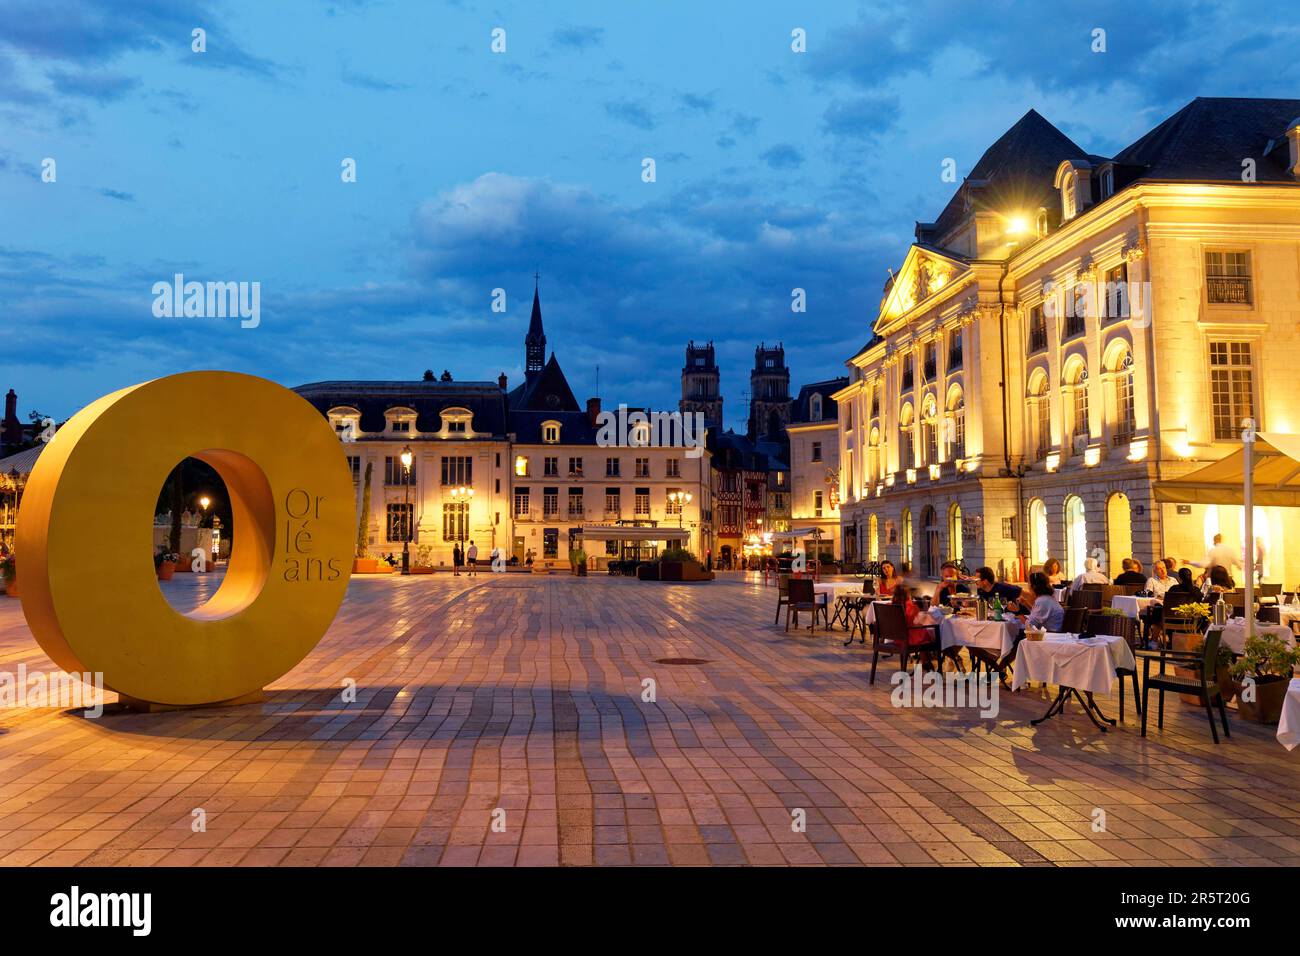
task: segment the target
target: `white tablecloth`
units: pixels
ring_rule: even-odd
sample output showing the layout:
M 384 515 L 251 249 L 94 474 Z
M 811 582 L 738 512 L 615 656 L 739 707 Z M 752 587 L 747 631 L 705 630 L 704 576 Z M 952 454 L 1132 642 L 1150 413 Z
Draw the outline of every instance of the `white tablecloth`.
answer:
M 994 621 L 989 620 L 981 621 L 974 618 L 950 616 L 942 619 L 940 626 L 941 647 L 946 648 L 956 645 L 986 649 L 997 653 L 1000 658 L 1011 652 L 1014 639 L 1021 629 L 1018 623 Z
M 1098 636 L 1081 643 L 1076 635 L 1048 633 L 1042 641 L 1023 640 L 1019 644 L 1014 664 L 1013 690 L 1032 682 L 1041 682 L 1074 688 L 1082 692 L 1109 693 L 1114 681 L 1116 668 L 1136 669 L 1136 661 L 1129 645 L 1123 638 L 1114 636 Z
M 1125 595 L 1117 595 L 1112 597 L 1111 607 L 1123 612 L 1126 617 L 1137 619 L 1140 613 L 1151 605 L 1160 603 L 1157 599 L 1150 597 L 1140 597 Z
M 1246 630 L 1244 621 L 1234 619 L 1229 621 L 1222 629 L 1221 643 L 1238 655 L 1243 654 L 1246 636 Z M 1294 645 L 1294 637 L 1290 627 L 1285 625 L 1261 624 L 1257 622 L 1254 628 L 1256 634 L 1272 633 L 1282 638 L 1289 645 Z
M 1290 605 L 1278 605 L 1279 610 L 1280 624 L 1289 625 L 1293 622 L 1300 621 L 1300 606 Z
M 820 582 L 814 584 L 814 592 L 818 594 L 825 594 L 829 596 L 829 600 L 836 601 L 842 598 L 854 596 L 859 597 L 863 596 L 862 586 L 861 582 Z
M 871 601 L 866 607 L 864 616 L 865 620 L 868 625 L 874 625 L 875 621 L 875 607 L 879 604 L 889 604 L 889 601 Z
M 1277 733 L 1277 739 L 1287 750 L 1293 750 L 1300 742 L 1300 678 L 1293 678 L 1290 682 L 1284 701 Z

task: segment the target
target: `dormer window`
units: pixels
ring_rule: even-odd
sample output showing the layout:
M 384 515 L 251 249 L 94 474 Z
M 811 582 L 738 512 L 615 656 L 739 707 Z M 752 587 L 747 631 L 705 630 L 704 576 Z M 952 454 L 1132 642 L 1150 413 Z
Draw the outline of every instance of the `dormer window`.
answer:
M 1066 160 L 1058 167 L 1054 183 L 1061 196 L 1062 222 L 1068 222 L 1091 205 L 1091 177 L 1093 169 L 1090 163 L 1085 160 Z
M 1076 177 L 1072 174 L 1066 178 L 1062 188 L 1062 209 L 1063 219 L 1068 220 L 1075 217 L 1077 210 L 1077 184 Z
M 1048 234 L 1049 226 L 1048 215 L 1046 209 L 1040 208 L 1037 213 L 1035 223 L 1035 231 L 1038 238 L 1044 237 Z
M 440 413 L 443 434 L 449 436 L 466 437 L 472 430 L 471 424 L 472 414 L 468 409 L 461 407 L 449 407 L 443 409 Z
M 820 394 L 815 394 L 810 397 L 809 415 L 810 421 L 821 421 L 823 412 L 822 407 L 822 400 Z
M 416 417 L 416 413 L 413 409 L 404 407 L 388 408 L 385 414 L 387 425 L 387 430 L 389 434 L 408 435 L 414 431 L 414 424 Z
M 360 413 L 355 407 L 343 406 L 330 409 L 327 414 L 328 420 L 341 441 L 346 443 L 358 440 L 360 436 Z
M 560 423 L 553 421 L 547 421 L 542 424 L 542 439 L 544 443 L 551 444 L 559 443 L 560 439 Z
M 1113 168 L 1107 167 L 1102 170 L 1100 177 L 1100 195 L 1102 200 L 1110 197 L 1114 192 L 1114 177 Z

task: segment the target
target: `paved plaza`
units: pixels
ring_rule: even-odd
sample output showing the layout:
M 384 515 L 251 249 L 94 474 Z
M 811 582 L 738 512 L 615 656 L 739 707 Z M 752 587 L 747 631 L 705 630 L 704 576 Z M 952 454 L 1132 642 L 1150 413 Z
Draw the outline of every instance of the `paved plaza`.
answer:
M 843 633 L 786 633 L 772 622 L 776 591 L 738 573 L 698 586 L 594 577 L 485 574 L 355 578 L 334 626 L 305 661 L 269 689 L 265 703 L 148 715 L 109 706 L 99 720 L 54 708 L 0 710 L 0 863 L 11 865 L 590 865 L 871 864 L 1070 865 L 1300 863 L 1300 758 L 1277 745 L 1271 729 L 1233 719 L 1231 739 L 1213 746 L 1201 711 L 1170 700 L 1165 730 L 1140 739 L 1129 699 L 1126 725 L 1102 735 L 1077 710 L 1032 728 L 1048 702 L 1043 690 L 1002 693 L 996 720 L 965 711 L 892 707 L 888 657 L 875 687 L 869 686 L 870 651 L 842 646 Z M 52 669 L 28 631 L 16 600 L 0 599 L 0 670 Z M 215 587 L 216 576 L 179 575 L 163 586 L 176 606 L 193 607 Z M 646 679 L 654 680 L 655 702 L 642 701 Z M 356 702 L 342 699 L 355 680 Z M 806 831 L 791 826 L 803 810 Z

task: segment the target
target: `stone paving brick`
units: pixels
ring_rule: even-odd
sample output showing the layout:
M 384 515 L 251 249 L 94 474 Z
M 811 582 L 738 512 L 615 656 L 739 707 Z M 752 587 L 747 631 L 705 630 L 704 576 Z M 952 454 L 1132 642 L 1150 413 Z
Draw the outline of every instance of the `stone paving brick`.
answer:
M 954 710 L 893 708 L 887 659 L 876 685 L 868 685 L 870 653 L 835 636 L 771 626 L 774 590 L 734 573 L 707 585 L 654 585 L 621 579 L 524 576 L 357 578 L 331 630 L 305 661 L 269 688 L 263 704 L 146 715 L 109 708 L 98 721 L 55 709 L 0 711 L 0 865 L 406 866 L 767 865 L 1292 865 L 1300 860 L 1300 759 L 1276 745 L 1271 729 L 1233 720 L 1233 739 L 1215 748 L 1198 711 L 1167 701 L 1166 728 L 1142 740 L 1133 721 L 1102 735 L 1075 712 L 1032 728 L 1049 701 L 1040 689 L 999 697 L 1000 713 L 990 721 Z M 0 669 L 53 670 L 25 627 L 17 602 L 0 598 Z M 164 585 L 177 607 L 192 607 L 211 594 L 220 577 L 180 575 Z M 679 667 L 654 663 L 662 657 L 702 657 L 708 664 Z M 656 702 L 640 700 L 645 678 L 656 680 Z M 342 702 L 344 679 L 356 681 L 357 701 Z M 191 828 L 198 807 L 206 813 L 206 832 Z M 1105 830 L 1092 832 L 1096 809 L 1105 810 Z M 805 828 L 792 827 L 795 809 L 804 811 Z M 505 832 L 492 830 L 498 811 L 504 811 Z

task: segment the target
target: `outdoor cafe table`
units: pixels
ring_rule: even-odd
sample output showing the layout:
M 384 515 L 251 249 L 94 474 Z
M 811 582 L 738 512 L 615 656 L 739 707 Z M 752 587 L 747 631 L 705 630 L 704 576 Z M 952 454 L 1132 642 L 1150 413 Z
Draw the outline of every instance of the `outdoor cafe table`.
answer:
M 1246 636 L 1245 620 L 1231 619 L 1223 626 L 1221 636 L 1221 643 L 1235 654 L 1239 655 L 1243 654 Z M 1287 645 L 1294 646 L 1294 635 L 1289 625 L 1281 624 L 1276 625 L 1256 622 L 1253 629 L 1258 636 L 1267 633 L 1274 634 L 1282 638 Z
M 1093 723 L 1104 732 L 1107 728 L 1099 721 L 1115 725 L 1116 721 L 1103 715 L 1093 699 L 1093 693 L 1110 693 L 1118 668 L 1136 670 L 1136 660 L 1126 640 L 1117 636 L 1097 636 L 1083 641 L 1073 634 L 1047 633 L 1041 641 L 1022 640 L 1018 646 L 1014 668 L 1013 691 L 1030 682 L 1041 682 L 1058 685 L 1058 695 L 1044 715 L 1030 722 L 1035 725 L 1062 712 L 1065 701 L 1073 694 Z
M 814 584 L 814 594 L 824 596 L 822 600 L 830 602 L 835 605 L 834 613 L 830 624 L 843 623 L 847 629 L 849 625 L 847 617 L 843 612 L 843 608 L 840 602 L 846 598 L 863 596 L 862 585 L 860 581 L 821 582 Z
M 1111 607 L 1122 612 L 1126 617 L 1137 619 L 1143 611 L 1154 604 L 1160 604 L 1159 599 L 1152 597 L 1140 597 L 1128 595 L 1117 595 L 1112 598 Z
M 1287 694 L 1284 700 L 1279 724 L 1276 736 L 1279 742 L 1288 750 L 1293 750 L 1300 742 L 1300 678 L 1293 678 L 1289 683 Z
M 953 646 L 961 646 L 984 649 L 995 653 L 999 662 L 1009 654 L 1021 629 L 1020 623 L 989 620 L 978 620 L 970 617 L 946 616 L 941 619 L 939 631 L 941 646 L 945 650 Z

